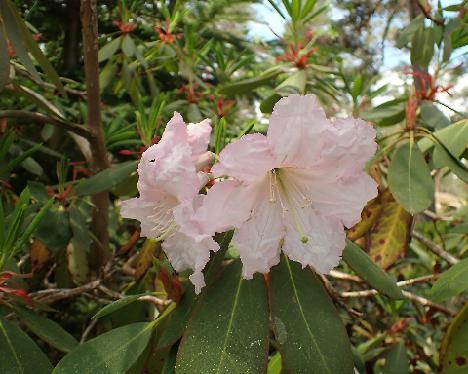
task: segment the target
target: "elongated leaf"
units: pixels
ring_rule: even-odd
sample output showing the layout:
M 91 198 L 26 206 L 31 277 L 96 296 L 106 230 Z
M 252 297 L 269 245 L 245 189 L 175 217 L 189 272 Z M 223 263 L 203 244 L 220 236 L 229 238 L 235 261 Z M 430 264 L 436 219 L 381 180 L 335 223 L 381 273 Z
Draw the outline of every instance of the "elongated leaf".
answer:
M 418 213 L 429 207 L 433 200 L 434 196 L 434 184 L 428 167 L 421 152 L 416 144 L 412 143 L 406 143 L 397 148 L 391 161 L 388 171 L 388 182 L 391 192 L 398 202 L 404 206 L 406 210 L 412 214 Z
M 28 53 L 25 47 L 22 36 L 21 31 L 16 22 L 14 16 L 11 12 L 11 5 L 9 1 L 0 1 L 0 12 L 2 16 L 4 23 L 7 36 L 12 45 L 15 52 L 19 59 L 26 69 L 36 81 L 41 82 L 41 79 L 35 67 L 33 62 Z
M 274 93 L 262 101 L 260 105 L 260 109 L 262 113 L 272 113 L 274 105 L 280 100 L 282 96 L 280 94 Z
M 280 352 L 277 352 L 270 360 L 268 364 L 267 373 L 268 374 L 281 374 L 282 370 L 282 360 Z
M 299 70 L 293 74 L 289 77 L 277 87 L 275 88 L 275 92 L 279 93 L 280 95 L 285 96 L 291 94 L 302 94 L 304 93 L 307 80 L 307 75 L 305 70 Z
M 78 346 L 78 341 L 58 324 L 55 322 L 49 319 L 27 310 L 23 308 L 15 308 L 16 313 L 31 331 L 41 339 L 48 343 L 52 346 L 63 352 L 69 352 Z
M 421 118 L 430 128 L 435 129 L 439 129 L 448 126 L 450 122 L 446 116 L 431 102 L 424 100 L 420 106 L 421 114 Z
M 136 46 L 134 41 L 129 34 L 127 34 L 123 37 L 122 44 L 122 52 L 128 57 L 130 57 L 134 55 L 135 54 Z
M 231 83 L 222 87 L 219 91 L 220 94 L 232 95 L 248 93 L 254 89 L 264 85 L 268 83 L 276 77 L 281 71 L 280 69 L 272 69 L 265 73 L 254 78 L 251 78 Z
M 468 304 L 467 302 L 463 308 L 453 320 L 450 324 L 446 334 L 442 340 L 440 356 L 440 373 L 445 374 L 465 374 L 468 370 L 468 346 L 467 342 L 468 330 Z
M 302 269 L 299 264 L 290 260 L 283 256 L 279 265 L 273 267 L 270 273 L 270 296 L 271 314 L 275 335 L 279 344 L 284 366 L 292 373 L 305 373 L 309 374 L 336 373 L 349 374 L 353 373 L 353 361 L 350 344 L 344 327 L 327 293 L 317 276 L 309 269 Z
M 452 155 L 448 153 L 448 151 L 442 145 L 436 144 L 433 155 L 434 166 L 439 168 L 446 166 L 456 175 L 462 180 L 466 183 L 468 183 L 468 169 Z
M 176 307 L 173 313 L 169 317 L 165 325 L 157 344 L 157 348 L 158 350 L 171 347 L 182 335 L 185 329 L 196 298 L 192 287 L 186 287 L 185 292 L 180 302 Z
M 363 250 L 351 241 L 348 241 L 343 253 L 343 259 L 356 273 L 374 288 L 393 299 L 403 299 L 404 297 L 401 291 L 391 277 L 373 262 Z
M 103 191 L 109 190 L 126 178 L 131 174 L 136 171 L 136 167 L 137 165 L 135 161 L 128 161 L 104 170 L 93 176 L 87 179 L 81 180 L 76 186 L 75 190 L 78 195 L 89 195 L 96 194 Z
M 445 145 L 455 157 L 459 157 L 463 153 L 467 146 L 468 134 L 468 119 L 464 119 L 442 129 L 436 131 L 432 134 Z M 434 146 L 434 142 L 430 140 L 430 138 L 425 137 L 418 142 L 418 146 L 419 146 L 422 152 L 425 152 Z
M 146 294 L 144 293 L 140 293 L 142 294 L 138 294 L 126 296 L 107 305 L 101 309 L 99 311 L 96 315 L 93 316 L 93 319 L 96 319 L 101 318 L 110 314 L 136 301 L 140 297 Z
M 110 59 L 116 52 L 119 48 L 121 43 L 121 37 L 119 36 L 103 46 L 99 51 L 98 56 L 98 61 L 101 62 Z
M 400 342 L 394 345 L 389 352 L 386 358 L 386 362 L 383 370 L 383 374 L 409 374 L 409 359 L 406 348 L 404 344 Z
M 48 359 L 31 338 L 14 324 L 5 320 L 0 320 L 0 350 L 1 354 L 0 365 L 0 373 L 22 373 L 49 374 L 52 370 L 52 366 Z
M 266 371 L 268 342 L 268 309 L 266 289 L 262 277 L 258 274 L 251 280 L 244 280 L 241 276 L 241 264 L 239 260 L 228 266 L 221 274 L 217 281 L 207 288 L 203 296 L 199 301 L 185 333 L 178 352 L 176 370 L 177 374 L 190 373 L 261 373 Z
M 394 200 L 390 192 L 387 190 L 381 195 L 382 207 L 378 216 L 370 232 L 367 244 L 368 252 L 373 261 L 385 269 L 392 265 L 398 258 L 403 256 L 406 251 L 409 241 L 410 228 L 412 220 L 411 215 L 399 204 Z
M 52 373 L 59 374 L 105 373 L 112 374 L 127 373 L 130 368 L 136 363 L 143 353 L 150 341 L 153 331 L 151 323 L 133 323 L 110 331 L 95 338 L 79 346 L 60 361 Z
M 430 295 L 434 300 L 440 301 L 447 300 L 453 297 L 462 292 L 468 288 L 468 258 L 467 258 L 454 265 L 448 270 L 442 274 L 442 275 L 434 284 L 431 290 Z
M 17 26 L 21 33 L 22 40 L 29 51 L 39 64 L 46 75 L 55 86 L 64 94 L 63 86 L 57 73 L 43 53 L 39 47 L 25 24 L 21 18 L 17 10 L 11 1 L 7 0 L 8 6 Z

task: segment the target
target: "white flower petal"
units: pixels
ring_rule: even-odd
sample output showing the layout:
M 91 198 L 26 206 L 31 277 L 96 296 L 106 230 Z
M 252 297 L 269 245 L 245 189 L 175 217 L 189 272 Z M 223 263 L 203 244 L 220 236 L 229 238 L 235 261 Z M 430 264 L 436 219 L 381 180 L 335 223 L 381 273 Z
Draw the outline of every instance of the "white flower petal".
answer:
M 282 219 L 282 213 L 281 208 L 277 202 L 271 202 L 265 199 L 253 210 L 251 218 L 235 231 L 232 241 L 239 251 L 243 266 L 242 274 L 245 279 L 252 279 L 254 272 L 268 273 L 270 268 L 278 263 L 280 259 L 280 241 L 284 237 L 285 231 Z

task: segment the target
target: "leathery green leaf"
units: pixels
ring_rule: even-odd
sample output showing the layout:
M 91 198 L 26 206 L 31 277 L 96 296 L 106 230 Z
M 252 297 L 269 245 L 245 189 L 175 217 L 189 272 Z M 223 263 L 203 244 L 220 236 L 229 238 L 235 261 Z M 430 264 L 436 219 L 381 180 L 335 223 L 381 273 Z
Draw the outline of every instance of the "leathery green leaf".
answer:
M 401 342 L 392 346 L 386 358 L 386 362 L 383 370 L 383 374 L 409 374 L 409 359 L 406 350 L 406 348 L 402 342 Z
M 279 265 L 273 267 L 270 273 L 270 282 L 269 286 L 271 314 L 275 335 L 279 345 L 284 367 L 292 373 L 343 374 L 353 373 L 353 360 L 350 344 L 344 326 L 335 309 L 332 302 L 319 279 L 310 269 L 302 269 L 299 264 L 290 260 L 283 256 Z
M 453 266 L 441 275 L 441 276 L 434 284 L 431 290 L 430 295 L 432 298 L 438 301 L 442 301 L 447 300 L 453 297 L 462 292 L 468 288 L 468 257 Z
M 45 355 L 28 335 L 13 323 L 5 320 L 0 320 L 0 351 L 1 355 L 0 364 L 0 373 L 27 373 L 48 374 L 52 371 L 52 366 Z
M 396 200 L 408 211 L 412 214 L 421 212 L 430 206 L 434 197 L 434 183 L 431 176 L 429 168 L 424 159 L 423 155 L 416 144 L 412 143 L 405 143 L 396 149 L 390 164 L 388 171 L 388 183 L 391 191 Z
M 266 288 L 262 276 L 258 274 L 251 280 L 244 280 L 241 276 L 241 261 L 235 261 L 226 267 L 221 273 L 217 281 L 207 288 L 197 304 L 181 343 L 178 353 L 176 369 L 177 374 L 188 373 L 261 373 L 266 371 L 268 344 L 268 309 Z
M 59 350 L 63 352 L 69 352 L 75 348 L 78 344 L 77 340 L 57 323 L 49 319 L 27 310 L 23 308 L 16 308 L 15 311 L 21 319 L 32 332 L 40 338 Z
M 135 364 L 142 355 L 150 341 L 153 330 L 151 323 L 146 323 L 141 322 L 131 324 L 112 330 L 97 337 L 79 346 L 60 361 L 52 373 L 58 374 L 85 373 L 105 373 L 112 374 L 127 373 L 131 367 Z
M 468 370 L 468 346 L 466 338 L 468 335 L 468 304 L 467 302 L 463 308 L 453 320 L 450 324 L 446 334 L 442 341 L 440 355 L 440 373 L 445 374 L 465 374 Z
M 391 277 L 372 261 L 369 257 L 359 246 L 348 240 L 343 253 L 343 258 L 348 265 L 362 278 L 374 288 L 393 299 L 403 299 L 404 297 L 401 291 Z

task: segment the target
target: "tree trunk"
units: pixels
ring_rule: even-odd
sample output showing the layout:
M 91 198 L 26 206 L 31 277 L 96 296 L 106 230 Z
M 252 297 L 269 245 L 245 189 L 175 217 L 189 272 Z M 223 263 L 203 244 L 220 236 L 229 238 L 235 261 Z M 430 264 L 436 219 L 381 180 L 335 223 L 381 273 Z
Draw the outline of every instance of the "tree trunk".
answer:
M 101 123 L 99 81 L 98 50 L 97 9 L 96 0 L 81 0 L 81 17 L 85 70 L 87 101 L 88 125 L 93 134 L 90 142 L 92 150 L 92 158 L 94 171 L 98 172 L 108 167 L 109 165 L 104 139 L 104 135 Z M 110 256 L 108 245 L 109 241 L 108 232 L 108 213 L 109 197 L 108 192 L 103 192 L 92 196 L 92 201 L 94 205 L 92 229 L 94 234 L 98 241 L 93 244 L 92 253 L 90 257 L 90 263 L 96 272 L 103 265 Z

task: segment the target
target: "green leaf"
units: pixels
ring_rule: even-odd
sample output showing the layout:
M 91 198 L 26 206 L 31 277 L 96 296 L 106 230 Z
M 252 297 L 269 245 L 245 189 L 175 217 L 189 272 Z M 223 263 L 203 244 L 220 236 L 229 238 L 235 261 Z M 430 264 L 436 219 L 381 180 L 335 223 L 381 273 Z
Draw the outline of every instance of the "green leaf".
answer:
M 47 357 L 39 348 L 32 339 L 13 323 L 5 320 L 0 320 L 0 350 L 1 354 L 0 365 L 0 373 L 20 373 L 49 374 L 52 370 L 52 366 Z
M 462 180 L 466 183 L 468 183 L 468 169 L 452 155 L 448 152 L 446 148 L 436 143 L 435 148 L 433 155 L 433 159 L 434 167 L 439 168 L 446 166 L 447 167 Z
M 20 32 L 22 41 L 28 49 L 37 62 L 41 67 L 45 74 L 56 87 L 64 94 L 63 86 L 60 80 L 59 76 L 47 58 L 46 58 L 31 34 L 14 5 L 9 1 L 7 1 L 11 13 Z
M 355 99 L 361 94 L 362 90 L 363 76 L 360 74 L 358 74 L 353 83 L 353 86 L 351 92 L 352 97 Z
M 468 370 L 468 345 L 466 345 L 468 333 L 468 302 L 462 309 L 450 324 L 446 334 L 442 340 L 440 356 L 440 374 L 465 374 Z
M 241 261 L 236 261 L 226 267 L 217 280 L 205 290 L 197 305 L 181 343 L 178 353 L 176 369 L 177 374 L 190 373 L 207 373 L 211 372 L 222 373 L 260 373 L 266 371 L 268 342 L 268 308 L 266 288 L 262 276 L 257 273 L 252 280 L 244 280 L 241 276 Z
M 298 70 L 284 81 L 280 85 L 275 88 L 275 92 L 283 96 L 286 96 L 290 94 L 304 94 L 305 89 L 307 80 L 307 75 L 305 70 Z
M 260 105 L 260 109 L 262 113 L 272 113 L 274 105 L 283 97 L 280 94 L 274 93 L 262 101 Z
M 300 265 L 283 256 L 279 265 L 273 267 L 270 273 L 270 294 L 271 316 L 275 335 L 279 345 L 284 366 L 292 373 L 331 373 L 349 374 L 353 373 L 353 360 L 350 344 L 344 327 L 327 293 L 317 276 L 309 269 L 302 269 Z
M 415 32 L 420 28 L 424 21 L 424 19 L 422 16 L 418 16 L 409 23 L 401 32 L 397 40 L 396 44 L 397 48 L 401 48 L 405 46 L 411 39 Z
M 409 359 L 405 345 L 401 342 L 392 346 L 386 358 L 385 365 L 383 369 L 383 374 L 409 374 Z
M 430 291 L 430 297 L 437 301 L 442 301 L 447 300 L 457 295 L 462 292 L 468 288 L 468 257 L 453 266 L 442 274 L 440 278 L 434 283 Z
M 267 373 L 268 374 L 281 374 L 282 370 L 282 360 L 280 352 L 276 352 L 271 358 L 268 364 Z
M 98 319 L 108 315 L 136 301 L 142 296 L 146 295 L 146 293 L 141 293 L 139 294 L 138 294 L 126 296 L 107 305 L 101 309 L 91 318 L 95 319 Z
M 73 245 L 79 249 L 84 252 L 88 252 L 92 241 L 88 226 L 86 220 L 86 213 L 82 212 L 78 205 L 75 204 L 70 206 L 69 210 L 70 226 L 72 231 L 73 237 Z
M 421 115 L 421 119 L 425 122 L 427 126 L 433 129 L 439 129 L 447 126 L 451 123 L 446 116 L 431 102 L 425 100 L 420 104 Z
M 177 305 L 175 309 L 168 318 L 168 319 L 160 336 L 157 345 L 157 349 L 162 349 L 171 347 L 177 340 L 179 340 L 186 328 L 189 317 L 196 299 L 196 297 L 192 287 L 185 287 L 185 292 L 181 300 Z
M 361 114 L 362 118 L 368 121 L 375 122 L 379 126 L 389 126 L 394 125 L 402 121 L 405 117 L 405 103 L 400 100 L 393 100 L 390 102 L 382 104 L 378 106 L 371 110 L 366 111 Z
M 388 183 L 391 191 L 396 200 L 404 206 L 406 210 L 413 214 L 421 212 L 430 206 L 434 197 L 434 183 L 431 176 L 429 168 L 424 159 L 423 155 L 416 144 L 412 143 L 405 143 L 396 149 L 388 169 Z
M 41 82 L 41 79 L 35 67 L 33 62 L 28 53 L 23 42 L 23 39 L 20 28 L 18 26 L 12 13 L 11 8 L 12 4 L 8 1 L 0 1 L 0 12 L 5 26 L 5 30 L 7 34 L 8 38 L 12 45 L 14 50 L 20 61 L 31 75 L 36 81 Z
M 131 324 L 112 330 L 97 337 L 79 346 L 60 361 L 52 373 L 57 374 L 64 374 L 103 373 L 114 374 L 127 373 L 130 368 L 139 360 L 149 343 L 153 332 L 152 324 L 140 322 Z
M 89 178 L 81 180 L 76 186 L 75 190 L 78 195 L 91 195 L 108 190 L 116 186 L 120 182 L 136 171 L 137 161 L 128 161 L 104 170 Z
M 219 92 L 220 94 L 231 95 L 250 93 L 253 90 L 261 86 L 265 85 L 275 78 L 277 75 L 281 73 L 281 69 L 274 68 L 256 77 L 238 81 L 231 83 L 220 88 Z
M 27 310 L 23 308 L 15 308 L 15 312 L 31 331 L 41 339 L 48 343 L 52 346 L 63 352 L 69 352 L 78 346 L 78 341 L 57 323 L 49 319 Z
M 38 225 L 35 235 L 48 249 L 56 253 L 66 247 L 72 236 L 69 221 L 69 213 L 61 206 L 53 206 L 45 213 L 43 218 Z
M 435 131 L 432 135 L 445 145 L 455 157 L 459 157 L 465 150 L 467 146 L 468 140 L 468 119 L 464 119 L 448 126 L 442 129 Z M 426 152 L 435 144 L 430 138 L 426 137 L 417 142 L 422 152 Z
M 345 248 L 343 252 L 343 259 L 355 272 L 371 286 L 392 299 L 403 299 L 404 297 L 401 291 L 398 287 L 393 279 L 370 259 L 368 255 L 358 246 L 354 243 L 348 240 Z
M 122 41 L 122 51 L 127 57 L 131 57 L 135 54 L 136 46 L 134 41 L 129 34 L 125 34 Z
M 98 62 L 102 62 L 111 58 L 116 52 L 119 48 L 121 43 L 121 37 L 119 36 L 103 46 L 99 51 L 98 54 Z

